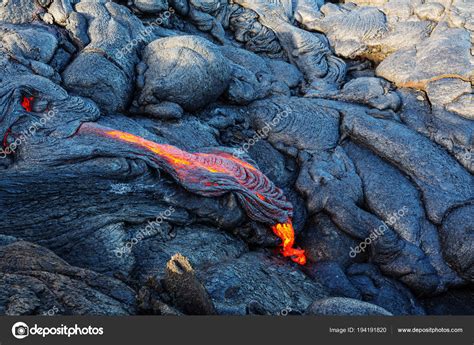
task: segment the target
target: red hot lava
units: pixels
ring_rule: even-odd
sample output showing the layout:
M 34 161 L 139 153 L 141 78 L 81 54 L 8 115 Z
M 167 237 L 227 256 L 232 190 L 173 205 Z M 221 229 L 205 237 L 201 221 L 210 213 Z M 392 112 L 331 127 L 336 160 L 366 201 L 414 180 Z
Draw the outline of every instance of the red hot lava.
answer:
M 32 110 L 32 103 L 34 99 L 34 97 L 28 97 L 24 96 L 22 100 L 21 105 L 27 112 L 31 112 Z
M 32 103 L 34 99 L 34 97 L 28 97 L 24 96 L 20 104 L 26 110 L 24 111 L 31 112 L 32 110 Z M 9 128 L 4 135 L 2 142 L 2 146 L 5 148 L 6 146 L 7 148 L 8 138 L 11 132 L 11 128 Z
M 282 247 L 281 252 L 283 256 L 287 257 L 291 257 L 291 259 L 301 265 L 306 265 L 306 260 L 305 251 L 301 249 L 294 248 L 294 244 L 295 238 L 294 231 L 291 220 L 290 218 L 286 223 L 279 223 L 273 226 L 272 225 L 272 230 L 282 241 Z
M 139 154 L 144 155 L 168 173 L 187 190 L 200 195 L 209 197 L 222 195 L 232 191 L 237 197 L 249 217 L 254 220 L 271 225 L 272 231 L 282 240 L 281 249 L 282 256 L 290 257 L 294 262 L 303 265 L 307 262 L 304 250 L 294 248 L 295 236 L 291 220 L 292 214 L 292 205 L 287 200 L 282 191 L 257 169 L 250 164 L 225 152 L 203 153 L 190 153 L 170 145 L 156 143 L 135 135 L 90 123 L 83 123 L 78 133 L 94 134 L 128 143 L 132 147 L 138 150 Z

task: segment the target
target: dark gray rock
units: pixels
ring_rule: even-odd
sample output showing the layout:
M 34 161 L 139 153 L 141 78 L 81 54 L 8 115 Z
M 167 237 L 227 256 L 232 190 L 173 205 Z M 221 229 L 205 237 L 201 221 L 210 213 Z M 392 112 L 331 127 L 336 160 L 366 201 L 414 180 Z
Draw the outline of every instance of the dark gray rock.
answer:
M 353 261 L 349 254 L 352 248 L 356 246 L 358 242 L 341 231 L 331 220 L 325 213 L 317 213 L 309 221 L 306 229 L 300 239 L 301 246 L 306 249 L 306 252 L 309 262 L 314 262 L 317 267 L 320 261 L 325 261 L 332 260 L 342 267 L 348 267 Z M 357 260 L 362 260 L 365 258 L 362 254 Z
M 422 192 L 428 218 L 435 223 L 439 224 L 446 213 L 450 208 L 466 203 L 474 198 L 474 177 L 467 172 L 462 166 L 445 151 L 441 149 L 423 136 L 394 121 L 375 118 L 362 112 L 357 114 L 348 112 L 344 117 L 343 124 L 343 129 L 353 140 L 366 146 L 380 156 L 393 164 L 410 177 Z
M 36 12 L 40 7 L 37 3 L 27 0 L 14 0 L 12 1 L 3 1 L 0 5 L 0 21 L 2 21 L 14 24 L 28 23 L 32 21 L 36 18 Z
M 346 297 L 361 300 L 362 296 L 358 289 L 353 285 L 339 265 L 335 262 L 331 261 L 320 261 L 307 268 L 307 272 L 314 280 L 322 285 L 328 292 L 331 296 Z
M 162 101 L 177 103 L 185 110 L 196 110 L 211 102 L 215 101 L 225 90 L 230 83 L 231 69 L 230 64 L 213 44 L 205 39 L 192 36 L 182 36 L 159 39 L 147 46 L 143 54 L 143 59 L 146 69 L 143 76 L 145 81 L 144 87 L 140 92 L 139 101 L 140 105 L 156 104 Z
M 129 9 L 113 2 L 81 2 L 74 7 L 78 14 L 87 20 L 87 32 L 76 32 L 75 35 L 80 38 L 87 35 L 88 42 L 82 42 L 85 47 L 72 63 L 67 67 L 63 74 L 64 83 L 67 89 L 79 95 L 93 99 L 101 109 L 107 112 L 113 112 L 117 110 L 125 110 L 131 99 L 135 74 L 135 66 L 139 61 L 138 52 L 141 47 L 150 41 L 153 37 L 138 18 L 132 15 Z M 77 28 L 80 28 L 86 24 L 79 22 Z
M 469 58 L 473 10 L 461 0 L 443 4 L 378 0 L 353 0 L 353 4 L 324 3 L 320 0 L 274 1 L 134 0 L 130 1 L 0 0 L 0 219 L 0 277 L 5 288 L 0 294 L 0 314 L 64 313 L 69 314 L 227 314 L 278 315 L 310 313 L 420 315 L 426 313 L 471 313 L 460 301 L 469 301 L 473 275 L 472 221 L 474 192 L 472 97 L 472 63 Z M 278 253 L 279 240 L 271 229 L 277 223 L 288 222 L 290 216 L 295 230 L 295 247 L 305 249 L 308 263 L 301 267 Z M 161 161 L 156 144 L 169 144 L 188 152 L 198 162 L 191 177 L 185 166 Z M 233 169 L 230 177 L 215 166 Z M 186 258 L 169 260 L 179 252 Z M 375 71 L 394 83 L 376 77 Z
M 167 1 L 165 0 L 135 0 L 131 2 L 133 3 L 133 5 L 139 10 L 146 13 L 156 13 L 162 11 L 167 10 L 169 6 Z
M 444 220 L 439 232 L 443 251 L 443 255 L 448 263 L 458 274 L 471 283 L 474 281 L 474 234 L 473 230 L 474 224 L 474 205 L 467 205 L 452 210 Z
M 470 172 L 474 174 L 474 166 L 472 134 L 474 131 L 474 122 L 458 116 L 430 104 L 423 92 L 416 92 L 406 89 L 400 89 L 399 93 L 402 95 L 403 103 L 403 108 L 400 117 L 407 126 L 416 131 L 424 135 L 436 143 L 442 146 L 452 155 Z
M 349 142 L 344 148 L 354 163 L 363 182 L 364 193 L 367 206 L 373 213 L 390 223 L 392 227 L 402 239 L 422 249 L 428 257 L 431 264 L 436 270 L 440 278 L 440 284 L 438 290 L 461 283 L 462 281 L 447 265 L 443 258 L 437 228 L 427 220 L 419 192 L 411 182 L 397 170 L 367 150 Z
M 0 314 L 7 315 L 108 315 L 130 315 L 136 312 L 134 291 L 123 283 L 115 279 L 84 269 L 72 266 L 57 256 L 51 251 L 28 242 L 19 241 L 0 245 L 0 280 L 2 287 L 0 294 Z
M 278 149 L 286 151 L 291 155 L 296 156 L 298 151 L 301 150 L 312 152 L 335 147 L 339 136 L 339 117 L 338 112 L 331 109 L 321 107 L 310 99 L 279 97 L 275 97 L 268 100 L 258 101 L 251 104 L 247 111 L 250 120 L 254 128 L 261 129 L 268 126 L 268 140 Z
M 437 315 L 472 315 L 474 312 L 474 293 L 471 287 L 467 287 L 462 289 L 456 289 L 450 290 L 438 296 L 420 300 L 424 306 L 428 314 Z
M 394 315 L 424 315 L 425 312 L 422 306 L 417 300 L 410 290 L 404 285 L 395 280 L 386 277 L 374 266 L 370 264 L 353 264 L 347 271 L 347 276 L 352 285 L 357 288 L 362 296 L 362 300 L 379 306 L 385 309 Z
M 314 282 L 294 266 L 282 265 L 279 259 L 272 258 L 261 252 L 252 252 L 230 261 L 225 261 L 212 266 L 198 274 L 210 295 L 219 314 L 246 314 L 247 306 L 254 301 L 259 302 L 268 313 L 275 315 L 288 308 L 301 312 L 305 310 L 313 300 L 326 297 L 327 293 L 320 285 Z
M 191 264 L 198 272 L 203 268 L 213 265 L 217 265 L 221 262 L 231 259 L 237 258 L 245 253 L 248 249 L 244 242 L 220 231 L 204 227 L 186 228 L 182 228 L 175 226 L 172 233 L 173 237 L 169 238 L 157 236 L 146 238 L 142 241 L 132 248 L 135 259 L 135 269 L 134 274 L 143 284 L 151 276 L 156 277 L 160 279 L 164 277 L 165 267 L 170 257 L 179 252 L 186 256 L 189 260 Z
M 349 298 L 336 297 L 332 297 L 313 302 L 306 311 L 305 314 L 310 315 L 336 315 L 359 316 L 375 315 L 384 316 L 391 316 L 392 314 L 386 310 L 373 304 Z

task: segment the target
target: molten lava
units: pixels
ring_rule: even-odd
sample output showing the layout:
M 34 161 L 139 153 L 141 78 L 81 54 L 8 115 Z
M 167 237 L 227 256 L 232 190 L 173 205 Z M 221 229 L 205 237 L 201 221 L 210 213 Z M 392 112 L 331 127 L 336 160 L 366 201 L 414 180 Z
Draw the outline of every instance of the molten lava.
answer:
M 279 223 L 273 226 L 272 225 L 272 230 L 282 241 L 282 247 L 281 251 L 282 255 L 286 257 L 290 257 L 293 261 L 301 265 L 306 265 L 306 260 L 305 251 L 301 249 L 294 248 L 294 244 L 295 238 L 294 231 L 291 219 L 287 219 L 289 220 L 283 224 Z
M 34 99 L 34 97 L 28 97 L 24 96 L 22 100 L 21 105 L 27 112 L 31 112 L 32 110 L 32 103 Z
M 249 217 L 253 220 L 271 225 L 274 233 L 282 240 L 281 249 L 282 255 L 290 258 L 299 264 L 304 265 L 307 261 L 303 250 L 294 248 L 295 237 L 291 219 L 293 210 L 290 202 L 288 202 L 281 189 L 277 187 L 264 175 L 252 165 L 225 152 L 203 153 L 190 153 L 170 145 L 156 143 L 135 135 L 90 123 L 83 123 L 78 133 L 94 134 L 129 143 L 131 148 L 138 150 L 137 154 L 148 158 L 151 162 L 167 172 L 186 189 L 194 193 L 208 197 L 219 196 L 232 191 L 237 197 Z

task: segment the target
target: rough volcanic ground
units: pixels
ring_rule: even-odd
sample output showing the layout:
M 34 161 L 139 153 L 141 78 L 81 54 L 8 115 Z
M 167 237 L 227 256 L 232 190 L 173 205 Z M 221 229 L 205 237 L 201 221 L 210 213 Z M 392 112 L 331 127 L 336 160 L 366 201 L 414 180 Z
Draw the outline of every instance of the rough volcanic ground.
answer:
M 247 314 L 280 315 L 297 314 L 340 315 L 474 314 L 474 2 L 470 0 L 355 0 L 337 3 L 320 0 L 137 0 L 122 1 L 88 0 L 0 0 L 0 294 L 0 314 L 95 314 L 118 315 Z M 305 250 L 308 262 L 302 266 L 279 254 L 280 240 L 259 217 L 248 217 L 259 210 L 244 207 L 249 200 L 233 191 L 212 195 L 197 193 L 141 151 L 123 142 L 107 140 L 84 131 L 84 123 L 110 128 L 193 153 L 220 152 L 244 160 L 265 174 L 292 204 L 297 247 Z

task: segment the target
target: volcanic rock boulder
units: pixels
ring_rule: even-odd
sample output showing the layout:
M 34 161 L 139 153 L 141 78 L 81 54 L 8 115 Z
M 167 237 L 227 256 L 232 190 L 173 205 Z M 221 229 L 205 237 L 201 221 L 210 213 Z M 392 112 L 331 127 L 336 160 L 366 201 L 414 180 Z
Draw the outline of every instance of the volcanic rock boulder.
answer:
M 229 8 L 229 16 L 227 25 L 234 35 L 235 40 L 243 44 L 247 50 L 262 54 L 274 58 L 283 58 L 287 56 L 277 37 L 274 32 L 267 27 L 261 24 L 258 19 L 258 15 L 252 10 L 241 7 L 238 5 L 231 5 Z
M 308 29 L 324 32 L 334 48 L 337 54 L 347 58 L 365 57 L 375 61 L 380 61 L 393 52 L 413 45 L 420 42 L 428 36 L 431 30 L 428 22 L 420 22 L 415 20 L 393 23 L 387 15 L 379 8 L 372 6 L 356 6 L 352 3 L 337 5 L 330 2 L 321 7 L 320 15 L 307 24 Z
M 318 15 L 305 22 L 305 27 L 309 30 L 324 32 L 338 55 L 348 58 L 367 58 L 380 64 L 376 69 L 376 74 L 395 83 L 398 87 L 412 87 L 426 90 L 433 105 L 472 119 L 474 112 L 472 81 L 473 64 L 471 54 L 473 46 L 470 38 L 473 28 L 473 10 L 464 1 L 423 3 L 416 1 L 403 1 L 390 0 L 376 1 L 355 0 L 342 4 L 328 3 L 322 6 Z
M 340 6 L 330 3 L 322 6 L 320 15 L 304 22 L 306 29 L 325 32 L 335 50 L 339 55 L 350 58 L 354 58 L 362 54 L 366 50 L 370 49 L 370 45 L 377 39 L 387 33 L 388 28 L 384 14 L 376 8 L 372 7 L 364 7 L 356 8 L 350 5 Z
M 400 103 L 400 98 L 397 93 L 388 82 L 380 78 L 368 77 L 360 77 L 352 80 L 345 84 L 340 93 L 335 98 L 339 100 L 350 102 L 362 103 L 381 110 L 387 109 L 398 110 Z
M 187 258 L 195 271 L 198 272 L 207 267 L 218 264 L 223 261 L 230 260 L 234 260 L 248 251 L 248 246 L 241 240 L 221 231 L 207 227 L 196 225 L 190 228 L 173 224 L 173 218 L 169 222 L 173 227 L 173 236 L 169 238 L 158 236 L 148 236 L 131 249 L 131 253 L 127 253 L 126 255 L 133 257 L 136 267 L 134 271 L 134 275 L 141 284 L 145 284 L 150 275 L 158 280 L 164 279 L 167 263 L 174 254 L 179 252 Z M 164 223 L 161 227 L 166 230 L 167 226 Z
M 44 25 L 37 25 L 30 27 L 25 27 L 3 24 L 1 28 L 0 38 L 1 42 L 0 48 L 9 54 L 16 57 L 20 63 L 35 70 L 39 75 L 42 70 L 46 77 L 51 77 L 54 73 L 53 68 L 48 65 L 59 47 L 59 40 L 55 34 Z
M 288 56 L 289 61 L 296 65 L 305 77 L 309 88 L 316 92 L 324 93 L 339 88 L 345 76 L 346 68 L 344 61 L 333 55 L 325 37 L 320 35 L 311 33 L 292 25 L 290 19 L 293 15 L 293 10 L 290 2 L 285 1 L 270 3 L 263 1 L 254 1 L 238 0 L 236 3 L 257 13 L 260 22 L 265 26 L 269 28 L 275 33 Z
M 361 181 L 353 164 L 342 148 L 337 146 L 339 126 L 339 110 L 343 113 L 348 112 L 356 118 L 363 109 L 339 103 L 324 102 L 310 99 L 296 103 L 293 99 L 275 98 L 266 101 L 255 102 L 247 115 L 256 127 L 269 126 L 268 140 L 278 148 L 297 158 L 302 165 L 296 183 L 296 187 L 306 199 L 306 207 L 311 215 L 323 211 L 328 213 L 335 224 L 346 234 L 358 240 L 363 240 L 369 236 L 371 231 L 383 225 L 382 220 L 362 208 L 363 192 Z M 417 245 L 409 243 L 393 231 L 388 229 L 374 244 L 373 258 L 385 273 L 401 279 L 419 292 L 423 291 L 433 293 L 439 286 L 439 278 L 425 253 Z M 287 115 L 270 125 L 282 113 Z M 310 255 L 316 254 L 310 248 Z
M 358 243 L 356 239 L 352 238 L 337 227 L 325 213 L 317 213 L 309 219 L 305 232 L 300 236 L 300 245 L 305 248 L 309 263 L 315 263 L 316 267 L 319 267 L 319 262 L 326 261 L 337 263 L 339 267 L 347 268 L 353 261 L 349 255 L 351 248 L 355 247 Z M 365 258 L 362 254 L 360 260 Z M 348 296 L 345 297 L 354 297 Z
M 0 24 L 0 51 L 2 70 L 5 76 L 9 76 L 32 73 L 50 79 L 56 83 L 61 83 L 61 78 L 60 74 L 69 63 L 72 55 L 78 51 L 75 46 L 61 33 L 63 32 L 60 28 L 53 26 L 48 26 L 40 22 L 36 22 L 31 25 L 14 25 L 6 23 Z
M 172 315 L 176 316 L 183 315 L 183 313 L 171 306 L 162 301 L 167 298 L 171 303 L 171 298 L 167 296 L 162 284 L 154 278 L 150 278 L 143 287 L 139 290 L 137 298 L 138 302 L 138 307 L 141 314 L 164 315 Z
M 160 39 L 153 42 L 146 47 L 143 54 L 143 61 L 144 65 L 141 71 L 142 87 L 138 100 L 139 104 L 144 107 L 145 111 L 158 115 L 164 101 L 168 107 L 172 102 L 187 111 L 196 110 L 211 102 L 215 101 L 226 89 L 230 83 L 231 70 L 228 60 L 223 56 L 216 46 L 202 38 L 191 36 L 180 36 Z
M 467 206 L 457 208 L 450 212 L 446 218 L 440 230 L 440 234 L 443 251 L 443 254 L 449 264 L 463 277 L 470 282 L 474 282 L 474 262 L 473 258 L 474 244 L 474 234 L 473 230 L 474 224 L 474 205 L 465 205 Z
M 307 274 L 326 289 L 331 296 L 335 296 L 353 298 L 358 300 L 362 299 L 361 295 L 357 288 L 350 282 L 342 268 L 336 262 L 330 261 L 320 261 L 315 265 L 309 266 L 307 270 Z
M 410 176 L 423 194 L 428 218 L 435 223 L 439 224 L 448 210 L 457 205 L 461 205 L 470 201 L 474 198 L 474 178 L 448 154 L 435 145 L 428 139 L 408 129 L 403 125 L 393 121 L 375 118 L 362 113 L 356 114 L 347 113 L 343 122 L 343 129 L 357 142 L 362 143 L 380 156 L 386 159 Z M 412 145 L 406 145 L 407 140 L 411 141 Z M 419 163 L 423 162 L 424 169 L 420 167 Z
M 351 80 L 344 85 L 341 90 L 337 90 L 330 92 L 326 92 L 324 96 L 328 99 L 340 100 L 340 101 L 366 104 L 371 107 L 381 110 L 389 109 L 398 110 L 401 102 L 400 97 L 391 85 L 390 83 L 383 79 L 372 77 L 359 77 Z M 320 97 L 320 92 L 309 91 L 305 96 L 308 97 Z
M 335 224 L 349 236 L 358 239 L 361 243 L 372 236 L 375 230 L 384 228 L 383 236 L 376 236 L 371 242 L 371 253 L 373 262 L 377 264 L 385 274 L 401 279 L 412 288 L 420 292 L 434 292 L 439 284 L 439 280 L 434 269 L 423 252 L 418 247 L 403 240 L 380 219 L 359 206 L 363 196 L 360 178 L 357 174 L 354 166 L 350 159 L 341 148 L 337 147 L 333 153 L 325 153 L 314 157 L 305 163 L 300 172 L 296 186 L 306 198 L 306 206 L 311 214 L 323 211 L 328 213 Z M 342 190 L 346 191 L 343 197 L 340 191 Z M 352 254 L 353 257 L 358 255 Z
M 10 78 L 4 78 L 0 85 L 0 97 L 2 101 L 3 114 L 0 124 L 0 132 L 4 139 L 4 145 L 12 145 L 17 141 L 18 145 L 14 145 L 15 157 L 17 162 L 22 160 L 23 154 L 27 154 L 29 145 L 34 149 L 36 143 L 41 143 L 45 137 L 50 138 L 49 143 L 72 135 L 77 129 L 81 120 L 96 120 L 99 116 L 99 111 L 96 105 L 89 100 L 79 97 L 71 96 L 62 88 L 47 78 L 23 72 L 16 64 L 7 63 L 6 67 L 11 73 Z M 35 103 L 34 96 L 29 97 L 30 102 L 26 111 L 23 105 L 26 95 L 41 95 L 41 99 Z M 16 135 L 25 131 L 29 132 L 28 139 L 25 135 L 19 143 Z M 5 157 L 4 163 L 11 163 L 14 155 L 10 154 Z M 21 148 L 16 149 L 22 142 Z M 46 135 L 55 132 L 52 136 Z
M 405 125 L 430 139 L 444 148 L 466 169 L 474 174 L 474 160 L 472 140 L 472 134 L 474 130 L 474 121 L 461 117 L 454 113 L 449 112 L 429 103 L 426 96 L 423 92 L 406 89 L 402 89 L 399 93 L 402 98 L 403 106 L 399 116 Z M 434 83 L 447 85 L 442 81 L 450 79 L 449 78 Z M 451 93 L 453 89 L 448 92 Z
M 72 32 L 83 47 L 80 53 L 76 58 L 66 69 L 63 73 L 65 88 L 78 95 L 90 98 L 96 102 L 103 111 L 112 112 L 119 110 L 125 110 L 131 99 L 135 74 L 135 66 L 138 62 L 138 51 L 150 37 L 141 21 L 131 13 L 129 9 L 113 2 L 96 2 L 82 1 L 75 6 L 77 22 Z
M 452 209 L 459 208 L 460 212 L 464 212 L 464 218 L 469 218 L 472 213 L 468 205 L 472 202 L 474 195 L 474 181 L 472 175 L 465 170 L 450 156 L 427 139 L 415 133 L 392 121 L 365 117 L 361 114 L 354 116 L 347 113 L 344 119 L 343 126 L 355 141 L 362 143 L 376 153 L 389 161 L 411 177 L 416 186 L 421 190 L 428 219 L 437 225 L 448 221 L 446 217 Z M 459 249 L 457 243 L 441 241 L 441 246 L 444 253 L 452 253 Z M 469 265 L 450 265 L 461 276 L 467 276 L 470 280 Z M 408 146 L 404 144 L 408 138 L 412 138 L 411 142 L 417 146 Z M 463 249 L 468 252 L 467 257 L 472 258 L 472 251 L 468 246 Z M 461 230 L 456 235 L 463 237 L 466 232 Z M 424 169 L 420 169 L 418 164 L 424 161 Z M 364 117 L 364 125 L 358 127 Z M 427 240 L 433 243 L 428 236 Z M 459 263 L 459 258 L 454 260 Z M 442 245 L 448 245 L 445 249 Z
M 391 316 L 392 314 L 386 310 L 373 304 L 372 304 L 354 299 L 338 297 L 333 297 L 316 301 L 309 306 L 305 313 L 308 315 L 337 315 L 360 316 L 374 315 L 387 316 Z
M 36 11 L 40 9 L 40 6 L 36 2 L 27 0 L 11 0 L 7 1 L 2 1 L 0 4 L 0 21 L 3 21 L 15 24 L 26 23 L 33 21 L 36 16 Z
M 132 2 L 134 7 L 135 7 L 139 10 L 146 13 L 155 13 L 166 10 L 169 6 L 167 1 L 165 0 L 135 0 L 133 1 Z
M 386 278 L 374 265 L 368 264 L 353 264 L 347 271 L 348 280 L 356 287 L 362 296 L 362 300 L 379 306 L 385 309 L 394 315 L 424 315 L 425 311 L 412 292 L 403 284 L 394 279 Z
M 297 157 L 300 151 L 317 152 L 336 147 L 339 136 L 339 113 L 335 110 L 320 106 L 312 100 L 308 99 L 281 97 L 274 97 L 269 99 L 252 103 L 246 112 L 249 120 L 255 128 L 261 128 L 268 127 L 268 141 L 273 144 L 276 148 L 281 150 L 292 156 Z
M 0 281 L 2 288 L 0 295 L 0 314 L 15 315 L 61 314 L 88 315 L 129 315 L 135 313 L 135 293 L 130 287 L 115 279 L 84 269 L 75 267 L 70 265 L 49 250 L 34 244 L 1 236 L 0 255 Z
M 209 293 L 219 314 L 233 314 L 242 315 L 247 314 L 250 306 L 256 301 L 260 304 L 262 311 L 272 315 L 276 315 L 286 308 L 296 311 L 303 312 L 314 300 L 327 297 L 327 293 L 323 287 L 292 266 L 282 265 L 280 259 L 272 258 L 261 252 L 249 252 L 232 261 L 224 261 L 201 271 L 198 275 Z
M 393 216 L 395 220 L 391 226 L 401 238 L 422 249 L 429 258 L 430 262 L 436 270 L 441 279 L 442 284 L 438 287 L 441 291 L 446 288 L 445 284 L 451 285 L 461 281 L 443 259 L 440 242 L 437 229 L 426 217 L 423 204 L 420 199 L 419 192 L 413 184 L 396 169 L 368 151 L 357 146 L 352 143 L 346 143 L 345 150 L 354 163 L 362 180 L 367 207 L 375 214 L 383 219 L 389 219 Z
M 474 102 L 472 96 L 472 90 L 469 83 L 474 77 L 474 65 L 472 61 L 470 36 L 469 32 L 463 29 L 443 27 L 440 23 L 428 39 L 421 42 L 410 48 L 399 50 L 388 57 L 378 66 L 376 71 L 378 75 L 394 82 L 397 86 L 406 87 L 414 87 L 428 90 L 428 96 L 433 103 L 444 104 L 451 104 L 448 109 L 468 118 L 474 118 Z M 442 86 L 438 84 L 432 84 L 427 88 L 427 84 L 441 79 L 450 86 L 444 86 L 444 91 L 438 91 Z M 449 79 L 442 78 L 455 78 L 457 83 Z M 436 53 L 437 59 L 432 58 Z M 459 93 L 467 95 L 461 97 Z M 462 85 L 458 85 L 461 81 Z
M 226 94 L 227 98 L 233 103 L 244 105 L 248 104 L 252 101 L 266 98 L 273 94 L 280 95 L 290 95 L 290 88 L 294 88 L 298 85 L 301 78 L 299 71 L 293 65 L 280 61 L 266 60 L 245 50 L 227 46 L 221 48 L 223 55 L 233 62 L 232 67 L 232 75 L 230 84 Z

